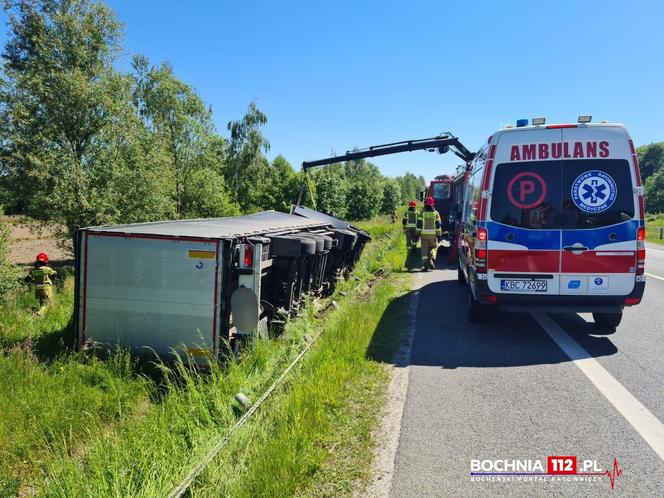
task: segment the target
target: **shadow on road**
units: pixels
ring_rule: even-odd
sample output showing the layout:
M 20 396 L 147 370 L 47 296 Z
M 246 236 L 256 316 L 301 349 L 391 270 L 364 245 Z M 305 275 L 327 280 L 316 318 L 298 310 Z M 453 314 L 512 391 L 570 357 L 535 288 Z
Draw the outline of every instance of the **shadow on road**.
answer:
M 448 369 L 464 367 L 512 367 L 566 362 L 570 360 L 528 314 L 499 313 L 492 322 L 475 324 L 468 321 L 466 314 L 466 297 L 467 287 L 459 285 L 455 278 L 428 283 L 421 288 L 417 313 L 416 328 L 409 365 L 437 366 Z M 593 335 L 598 333 L 593 325 L 574 313 L 554 317 L 564 329 L 593 357 L 613 355 L 618 349 L 609 338 Z M 387 309 L 377 327 L 366 354 L 377 361 L 388 362 L 392 361 L 384 345 L 388 334 L 394 333 L 395 323 L 400 322 L 402 327 L 407 326 L 404 318 L 410 299 L 410 294 L 393 301 Z

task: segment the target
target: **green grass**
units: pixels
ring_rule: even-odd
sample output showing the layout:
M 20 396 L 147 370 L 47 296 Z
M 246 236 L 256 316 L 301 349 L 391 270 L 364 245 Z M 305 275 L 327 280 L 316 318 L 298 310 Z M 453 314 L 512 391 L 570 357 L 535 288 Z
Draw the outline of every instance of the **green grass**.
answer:
M 0 356 L 0 487 L 0 496 L 11 496 L 34 488 L 44 477 L 45 462 L 78 455 L 94 434 L 111 430 L 114 425 L 134 411 L 147 397 L 148 392 L 144 380 L 133 375 L 131 361 L 127 354 L 114 355 L 106 362 L 81 354 L 65 354 L 65 341 L 71 332 L 69 321 L 71 316 L 73 288 L 72 279 L 68 279 L 59 290 L 49 311 L 42 317 L 37 317 L 33 311 L 38 305 L 28 289 L 23 289 L 10 299 L 0 310 L 0 342 L 2 349 Z
M 660 213 L 661 214 L 650 214 L 646 215 L 646 233 L 647 241 L 660 244 L 664 244 L 664 240 L 660 239 L 659 235 L 660 231 L 660 228 L 664 228 L 664 214 Z
M 72 278 L 66 278 L 46 316 L 38 317 L 30 310 L 37 305 L 26 290 L 18 294 L 0 310 L 0 414 L 0 496 L 20 494 L 55 496 L 163 496 L 207 450 L 212 442 L 241 416 L 233 396 L 240 390 L 255 400 L 304 346 L 303 336 L 321 326 L 310 305 L 307 313 L 289 324 L 287 339 L 253 344 L 240 361 L 214 365 L 208 375 L 180 366 L 157 381 L 142 375 L 130 356 L 119 351 L 105 361 L 84 353 L 73 353 L 65 347 L 71 334 Z M 220 456 L 221 463 L 234 454 L 232 466 L 255 484 L 254 490 L 282 492 L 287 488 L 272 488 L 274 478 L 264 471 L 269 468 L 293 479 L 287 487 L 292 492 L 323 495 L 348 493 L 355 480 L 366 477 L 371 452 L 370 430 L 374 423 L 388 374 L 380 361 L 388 359 L 398 342 L 400 306 L 389 303 L 404 290 L 403 280 L 385 279 L 369 291 L 367 284 L 379 269 L 401 270 L 403 262 L 403 241 L 398 237 L 399 227 L 381 220 L 363 224 L 375 237 L 358 264 L 352 278 L 339 285 L 335 298 L 341 305 L 324 320 L 326 332 L 285 390 L 278 392 L 249 426 L 255 428 L 255 437 L 278 433 L 275 443 L 256 454 L 238 454 L 237 442 Z M 220 471 L 206 473 L 195 494 L 218 496 Z M 280 460 L 267 468 L 260 463 L 275 455 L 269 451 L 305 458 Z M 233 478 L 222 489 L 239 490 L 243 483 Z M 252 444 L 244 430 L 236 441 L 246 441 L 250 451 Z M 300 432 L 287 429 L 292 422 L 305 429 Z

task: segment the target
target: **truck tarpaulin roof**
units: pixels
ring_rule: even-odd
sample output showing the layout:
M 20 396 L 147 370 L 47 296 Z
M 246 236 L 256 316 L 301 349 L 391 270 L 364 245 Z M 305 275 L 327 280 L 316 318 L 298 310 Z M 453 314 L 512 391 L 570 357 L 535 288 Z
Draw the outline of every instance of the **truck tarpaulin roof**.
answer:
M 320 227 L 332 224 L 327 220 L 319 220 L 273 211 L 264 211 L 257 213 L 235 217 L 166 221 L 120 225 L 101 226 L 86 228 L 86 231 L 125 234 L 171 236 L 175 237 L 179 236 L 227 239 L 246 236 L 258 235 L 289 230 L 295 230 Z

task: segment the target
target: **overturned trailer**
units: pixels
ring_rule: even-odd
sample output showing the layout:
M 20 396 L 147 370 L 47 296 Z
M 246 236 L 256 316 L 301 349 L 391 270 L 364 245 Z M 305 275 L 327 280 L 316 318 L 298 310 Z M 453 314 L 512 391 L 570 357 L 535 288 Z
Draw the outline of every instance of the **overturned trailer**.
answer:
M 175 351 L 186 352 L 202 364 L 209 354 L 218 355 L 227 344 L 234 345 L 257 331 L 280 325 L 297 312 L 306 294 L 321 296 L 331 292 L 336 281 L 353 267 L 369 237 L 367 233 L 333 217 L 297 205 L 290 214 L 270 211 L 230 218 L 171 221 L 85 228 L 78 232 L 76 248 L 75 330 L 78 347 L 88 343 L 109 347 L 119 345 L 136 353 L 156 354 L 165 359 L 171 358 Z

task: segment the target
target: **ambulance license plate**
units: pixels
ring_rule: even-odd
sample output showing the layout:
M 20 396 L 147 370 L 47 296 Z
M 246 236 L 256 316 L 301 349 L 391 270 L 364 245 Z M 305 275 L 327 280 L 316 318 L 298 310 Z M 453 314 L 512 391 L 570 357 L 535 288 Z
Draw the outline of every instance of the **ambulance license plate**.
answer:
M 501 282 L 501 290 L 509 292 L 547 292 L 547 286 L 548 282 L 545 280 L 503 280 Z

